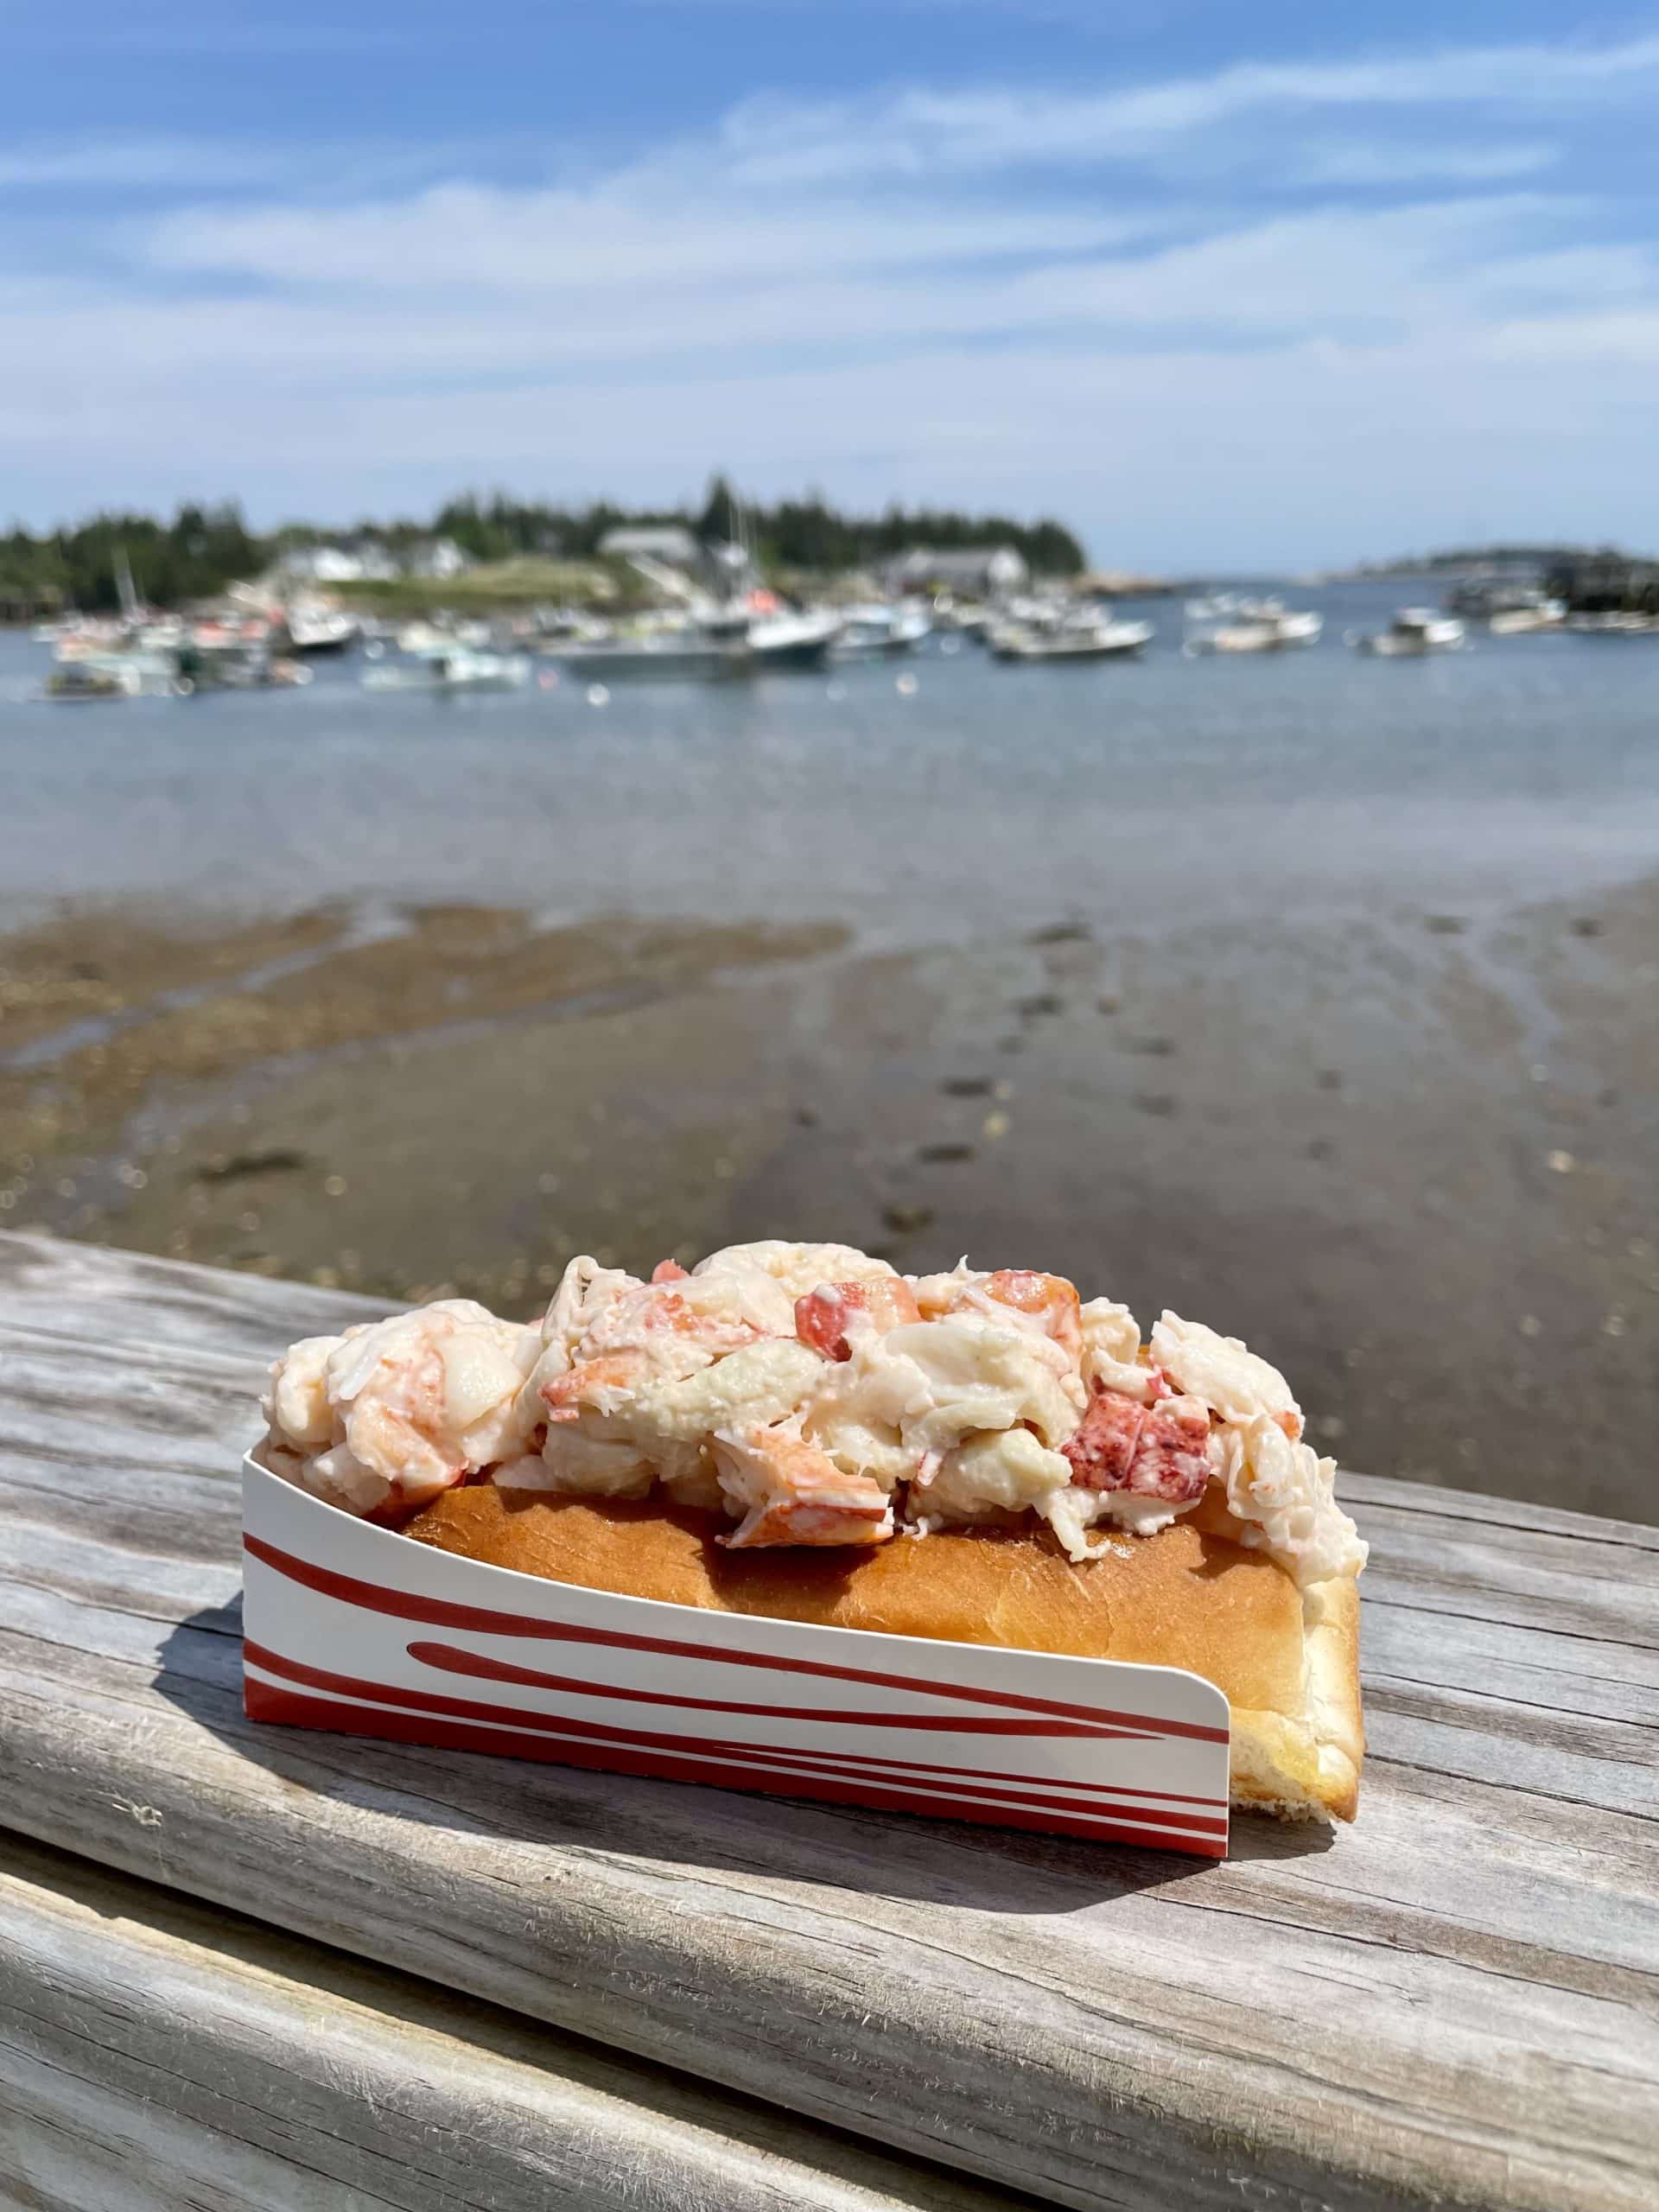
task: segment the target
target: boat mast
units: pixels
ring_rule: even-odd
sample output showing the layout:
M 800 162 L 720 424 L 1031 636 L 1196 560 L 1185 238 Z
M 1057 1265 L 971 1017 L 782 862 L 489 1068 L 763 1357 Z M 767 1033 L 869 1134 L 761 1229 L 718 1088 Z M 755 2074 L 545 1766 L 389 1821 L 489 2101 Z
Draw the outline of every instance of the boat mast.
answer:
M 115 556 L 115 575 L 121 608 L 124 618 L 130 621 L 136 620 L 140 613 L 140 607 L 128 558 L 124 547 L 117 546 Z

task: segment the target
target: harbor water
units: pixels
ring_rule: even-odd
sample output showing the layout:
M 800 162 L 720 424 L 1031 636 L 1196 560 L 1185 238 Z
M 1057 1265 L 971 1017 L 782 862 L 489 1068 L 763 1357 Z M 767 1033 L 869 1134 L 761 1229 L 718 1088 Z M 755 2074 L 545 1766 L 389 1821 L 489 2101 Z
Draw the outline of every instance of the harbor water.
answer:
M 1659 1377 L 1659 639 L 1473 635 L 1465 652 L 1370 660 L 1342 645 L 1426 591 L 1397 582 L 1285 592 L 1326 617 L 1320 644 L 1286 653 L 1184 658 L 1179 602 L 1120 603 L 1157 631 L 1142 658 L 1070 666 L 1000 665 L 969 639 L 934 636 L 911 657 L 715 682 L 592 685 L 543 662 L 525 690 L 447 699 L 364 688 L 361 655 L 319 659 L 307 688 L 62 706 L 38 699 L 47 648 L 0 637 L 0 1223 L 409 1298 L 458 1292 L 528 1313 L 576 1249 L 637 1267 L 756 1234 L 826 1236 L 884 1250 L 906 1268 L 975 1262 L 1055 1268 L 1154 1318 L 1166 1305 L 1245 1336 L 1294 1377 L 1320 1446 L 1368 1470 L 1651 1520 Z
M 0 745 L 8 794 L 0 818 L 0 915 L 16 922 L 57 898 L 135 895 L 275 909 L 316 901 L 508 899 L 568 916 L 613 906 L 667 914 L 846 915 L 880 941 L 934 941 L 1043 920 L 1057 908 L 1147 925 L 1190 915 L 1370 906 L 1395 897 L 1486 900 L 1614 881 L 1643 870 L 1659 847 L 1659 639 L 1602 639 L 1554 634 L 1473 639 L 1469 652 L 1379 664 L 1344 649 L 1343 632 L 1382 624 L 1402 595 L 1397 582 L 1291 594 L 1326 615 L 1321 644 L 1285 654 L 1182 658 L 1179 601 L 1122 602 L 1159 633 L 1141 659 L 1065 667 L 995 665 L 972 640 L 934 638 L 915 656 L 731 683 L 613 684 L 598 706 L 578 678 L 502 695 L 442 699 L 363 690 L 361 658 L 318 658 L 307 690 L 60 706 L 29 699 L 48 664 L 45 647 L 0 634 Z

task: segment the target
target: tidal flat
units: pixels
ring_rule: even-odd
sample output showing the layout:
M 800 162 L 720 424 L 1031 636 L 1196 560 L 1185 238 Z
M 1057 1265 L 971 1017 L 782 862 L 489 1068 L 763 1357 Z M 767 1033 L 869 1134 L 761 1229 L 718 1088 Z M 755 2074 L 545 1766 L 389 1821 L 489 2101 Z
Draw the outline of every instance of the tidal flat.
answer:
M 530 1315 L 578 1250 L 638 1269 L 752 1236 L 830 1236 L 884 1252 L 899 1267 L 1038 1265 L 1128 1301 L 1146 1325 L 1166 1305 L 1247 1338 L 1290 1374 L 1319 1446 L 1357 1468 L 1643 1520 L 1656 1517 L 1650 1440 L 1659 1425 L 1659 1192 L 1650 1171 L 1659 1091 L 1659 879 L 1573 900 L 1116 930 L 1058 907 L 1039 925 L 900 947 L 869 943 L 854 916 L 712 923 L 607 913 L 562 922 L 512 906 L 319 906 L 270 920 L 132 901 L 74 904 L 0 941 L 0 1224 L 410 1300 L 456 1293 Z

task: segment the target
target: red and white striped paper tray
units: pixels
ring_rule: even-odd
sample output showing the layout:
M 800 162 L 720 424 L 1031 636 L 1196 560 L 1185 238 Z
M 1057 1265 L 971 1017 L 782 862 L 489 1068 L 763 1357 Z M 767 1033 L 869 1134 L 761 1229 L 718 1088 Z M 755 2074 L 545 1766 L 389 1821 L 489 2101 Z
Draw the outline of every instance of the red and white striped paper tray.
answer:
M 1220 1859 L 1228 1847 L 1229 1712 L 1219 1688 L 1183 1670 L 874 1634 L 714 1611 L 579 1588 L 449 1555 L 338 1511 L 247 1460 L 244 1468 L 245 1710 L 257 1720 L 1126 1842 Z

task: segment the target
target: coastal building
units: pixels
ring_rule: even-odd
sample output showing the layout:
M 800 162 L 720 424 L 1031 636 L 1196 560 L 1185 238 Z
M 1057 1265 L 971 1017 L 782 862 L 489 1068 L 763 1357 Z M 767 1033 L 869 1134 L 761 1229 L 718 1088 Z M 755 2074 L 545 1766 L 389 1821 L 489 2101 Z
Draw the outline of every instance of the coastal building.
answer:
M 1015 548 L 1005 545 L 946 550 L 919 547 L 910 548 L 890 563 L 886 573 L 887 588 L 894 594 L 930 590 L 943 590 L 981 599 L 1004 596 L 1022 590 L 1028 580 L 1028 564 Z
M 454 539 L 445 537 L 421 539 L 393 548 L 378 537 L 367 536 L 289 548 L 280 563 L 283 578 L 290 584 L 330 585 L 390 582 L 404 576 L 443 582 L 459 575 L 474 564 Z
M 598 551 L 601 558 L 625 560 L 645 559 L 691 571 L 700 564 L 702 550 L 690 531 L 680 525 L 626 525 L 609 530 L 600 540 Z
M 378 539 L 362 538 L 289 548 L 279 565 L 288 581 L 322 585 L 394 580 L 400 571 L 386 544 Z
M 468 556 L 451 537 L 439 537 L 418 541 L 404 550 L 402 562 L 403 572 L 409 576 L 442 581 L 459 575 L 473 564 Z

